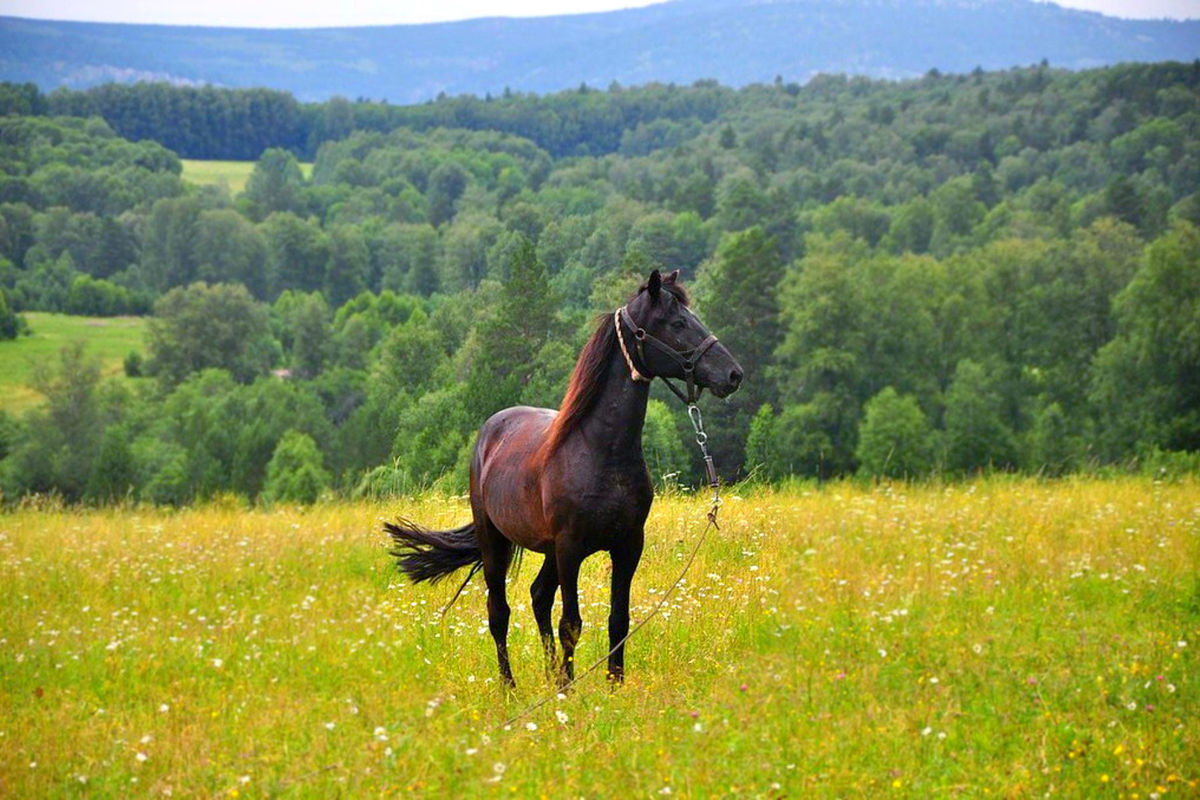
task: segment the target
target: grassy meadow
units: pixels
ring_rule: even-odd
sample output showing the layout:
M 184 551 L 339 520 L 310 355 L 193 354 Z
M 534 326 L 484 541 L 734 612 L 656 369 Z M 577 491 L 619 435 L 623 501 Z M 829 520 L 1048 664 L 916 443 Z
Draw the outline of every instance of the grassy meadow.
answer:
M 182 159 L 183 179 L 199 185 L 224 185 L 228 187 L 232 196 L 244 191 L 248 180 L 254 168 L 256 161 L 229 161 Z M 311 175 L 312 163 L 301 163 L 299 169 L 307 180 Z
M 1157 483 L 1146 479 L 1037 481 L 996 478 L 958 485 L 794 488 L 782 492 L 730 489 L 717 531 L 706 542 L 681 588 L 629 645 L 627 684 L 613 692 L 600 672 L 505 730 L 502 722 L 551 691 L 527 597 L 541 557 L 530 553 L 509 589 L 514 617 L 510 643 L 519 689 L 509 694 L 497 684 L 481 579 L 476 578 L 444 620 L 438 613 L 458 584 L 403 585 L 390 564 L 379 523 L 396 511 L 438 528 L 459 524 L 469 515 L 461 497 L 249 511 L 234 500 L 187 510 L 21 508 L 0 516 L 0 791 L 8 797 L 240 796 L 631 797 L 980 796 L 1162 797 L 1200 794 L 1200 482 Z M 656 502 L 633 595 L 634 622 L 645 616 L 676 577 L 703 525 L 704 498 L 679 496 Z M 606 643 L 607 559 L 600 554 L 584 563 L 582 665 L 601 657 Z
M 103 376 L 123 375 L 123 360 L 132 351 L 145 352 L 144 334 L 146 319 L 139 317 L 114 317 L 96 318 L 44 312 L 22 312 L 33 334 L 0 342 L 0 410 L 19 414 L 43 399 L 30 385 L 34 364 L 55 362 L 62 346 L 74 341 L 85 341 L 88 354 L 100 358 Z

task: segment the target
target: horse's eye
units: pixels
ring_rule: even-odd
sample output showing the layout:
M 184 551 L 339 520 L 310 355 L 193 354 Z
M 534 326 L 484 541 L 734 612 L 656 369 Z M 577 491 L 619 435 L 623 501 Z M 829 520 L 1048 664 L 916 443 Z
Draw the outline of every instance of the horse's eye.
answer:
M 670 324 L 672 328 L 677 330 L 681 330 L 686 327 L 686 322 L 681 319 L 675 319 Z

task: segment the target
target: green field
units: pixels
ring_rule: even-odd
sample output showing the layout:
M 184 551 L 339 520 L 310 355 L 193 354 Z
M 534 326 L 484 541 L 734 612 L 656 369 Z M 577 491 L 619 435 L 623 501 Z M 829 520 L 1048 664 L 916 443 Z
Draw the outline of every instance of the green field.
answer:
M 201 185 L 227 185 L 232 196 L 243 192 L 256 163 L 252 161 L 217 161 L 181 159 L 183 167 L 183 179 Z M 311 177 L 312 163 L 300 163 L 300 169 L 306 179 Z
M 481 580 L 476 579 L 444 620 L 438 613 L 457 583 L 415 587 L 400 582 L 386 553 L 379 522 L 398 510 L 439 528 L 461 523 L 469 514 L 461 498 L 249 511 L 233 501 L 191 510 L 22 508 L 0 518 L 0 794 L 13 797 L 241 796 L 622 797 L 989 796 L 1145 797 L 1196 796 L 1200 778 L 1200 577 L 1200 483 L 1128 480 L 1044 482 L 1000 478 L 950 486 L 832 486 L 732 496 L 681 589 L 629 645 L 627 684 L 612 692 L 600 673 L 505 730 L 502 722 L 549 692 L 527 594 L 541 557 L 531 553 L 510 587 L 515 693 L 497 685 Z M 677 575 L 702 525 L 703 499 L 659 499 L 648 524 L 647 549 L 633 588 L 633 619 L 643 618 Z M 604 654 L 608 561 L 598 555 L 584 563 L 582 665 Z
M 0 409 L 12 413 L 19 413 L 40 402 L 42 398 L 29 384 L 34 365 L 54 361 L 62 347 L 72 341 L 86 342 L 86 352 L 101 359 L 103 376 L 123 375 L 123 360 L 132 351 L 145 352 L 144 334 L 146 319 L 138 317 L 94 318 L 42 312 L 23 312 L 33 335 L 0 342 Z

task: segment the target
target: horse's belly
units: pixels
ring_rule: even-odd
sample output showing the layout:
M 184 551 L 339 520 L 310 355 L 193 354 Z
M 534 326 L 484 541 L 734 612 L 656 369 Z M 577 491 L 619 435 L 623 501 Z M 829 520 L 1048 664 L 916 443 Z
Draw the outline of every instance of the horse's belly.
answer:
M 521 408 L 510 409 L 495 416 L 481 430 L 477 451 L 476 474 L 473 481 L 473 503 L 479 502 L 492 525 L 506 537 L 522 548 L 547 553 L 552 547 L 553 539 L 543 513 L 539 480 L 540 470 L 533 468 L 534 455 L 555 412 L 544 409 Z

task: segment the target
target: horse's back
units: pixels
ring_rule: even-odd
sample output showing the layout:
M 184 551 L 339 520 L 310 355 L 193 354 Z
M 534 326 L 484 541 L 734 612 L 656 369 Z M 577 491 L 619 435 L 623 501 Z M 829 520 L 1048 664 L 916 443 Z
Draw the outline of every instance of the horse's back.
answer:
M 530 550 L 545 552 L 553 541 L 542 511 L 539 470 L 536 465 L 537 454 L 557 413 L 552 409 L 518 406 L 505 409 L 491 416 L 479 430 L 471 466 L 471 497 L 473 509 L 485 513 L 490 523 L 515 543 Z

